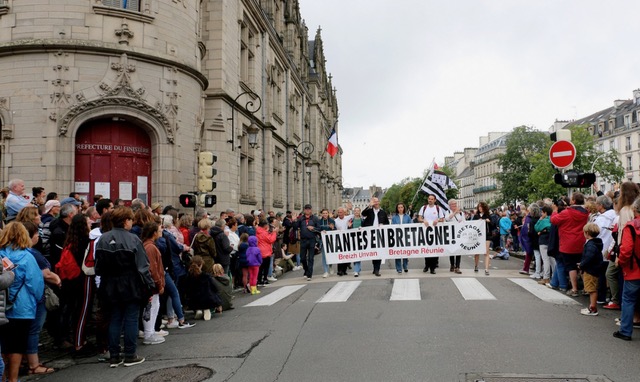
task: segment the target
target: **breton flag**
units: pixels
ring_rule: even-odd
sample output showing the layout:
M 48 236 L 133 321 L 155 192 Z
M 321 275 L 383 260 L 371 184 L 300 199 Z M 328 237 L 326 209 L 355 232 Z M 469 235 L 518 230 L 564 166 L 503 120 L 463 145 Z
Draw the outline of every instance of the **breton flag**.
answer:
M 451 188 L 453 189 L 457 189 L 456 184 L 443 172 L 437 170 L 437 164 L 434 164 L 430 170 L 421 188 L 422 191 L 426 193 L 435 195 L 437 204 L 448 212 L 450 210 L 445 192 L 447 190 Z
M 327 146 L 326 150 L 329 155 L 333 158 L 338 152 L 337 133 L 336 135 L 335 127 L 332 131 L 328 140 Z

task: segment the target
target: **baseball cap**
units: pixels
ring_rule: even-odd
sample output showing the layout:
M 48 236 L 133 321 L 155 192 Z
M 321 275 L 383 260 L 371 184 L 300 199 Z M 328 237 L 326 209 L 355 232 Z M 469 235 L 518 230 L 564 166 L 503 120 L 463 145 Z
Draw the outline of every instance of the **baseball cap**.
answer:
M 311 204 L 305 204 L 304 209 L 312 209 L 312 208 Z
M 64 206 L 66 204 L 72 204 L 79 207 L 83 204 L 82 203 L 76 199 L 72 197 L 67 197 L 60 201 L 60 206 Z
M 50 200 L 45 203 L 44 213 L 46 214 L 50 212 L 52 208 L 61 206 L 60 205 L 60 202 L 57 200 Z

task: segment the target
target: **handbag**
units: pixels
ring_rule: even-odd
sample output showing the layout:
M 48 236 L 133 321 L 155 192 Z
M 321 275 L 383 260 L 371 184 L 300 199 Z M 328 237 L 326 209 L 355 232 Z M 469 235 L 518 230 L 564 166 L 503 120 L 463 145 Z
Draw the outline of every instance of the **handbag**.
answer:
M 82 264 L 82 270 L 85 275 L 90 276 L 95 276 L 95 263 L 94 246 L 95 240 L 91 240 L 85 252 Z
M 57 296 L 53 290 L 53 289 L 46 285 L 45 286 L 44 292 L 45 300 L 45 306 L 47 311 L 54 311 L 58 309 L 60 305 L 60 301 L 58 296 Z

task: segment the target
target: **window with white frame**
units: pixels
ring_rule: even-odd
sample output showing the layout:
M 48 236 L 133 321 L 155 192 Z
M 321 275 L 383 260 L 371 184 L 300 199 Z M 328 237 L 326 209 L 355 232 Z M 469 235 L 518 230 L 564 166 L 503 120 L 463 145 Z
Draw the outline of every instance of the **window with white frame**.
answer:
M 625 148 L 627 151 L 631 150 L 631 136 L 626 136 L 625 139 Z
M 631 171 L 632 169 L 632 158 L 631 156 L 627 156 L 627 165 L 626 167 L 627 171 Z

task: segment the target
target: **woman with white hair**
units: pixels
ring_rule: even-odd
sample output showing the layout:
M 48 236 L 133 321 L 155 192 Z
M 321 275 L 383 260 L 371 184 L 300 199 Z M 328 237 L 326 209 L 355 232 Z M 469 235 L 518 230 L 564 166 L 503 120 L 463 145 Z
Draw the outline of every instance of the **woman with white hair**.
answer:
M 458 203 L 456 199 L 449 199 L 448 204 L 450 209 L 450 213 L 445 217 L 445 222 L 463 222 L 466 220 L 464 212 L 460 209 Z M 450 271 L 459 274 L 463 273 L 460 270 L 461 254 L 456 256 L 449 256 L 450 264 Z

